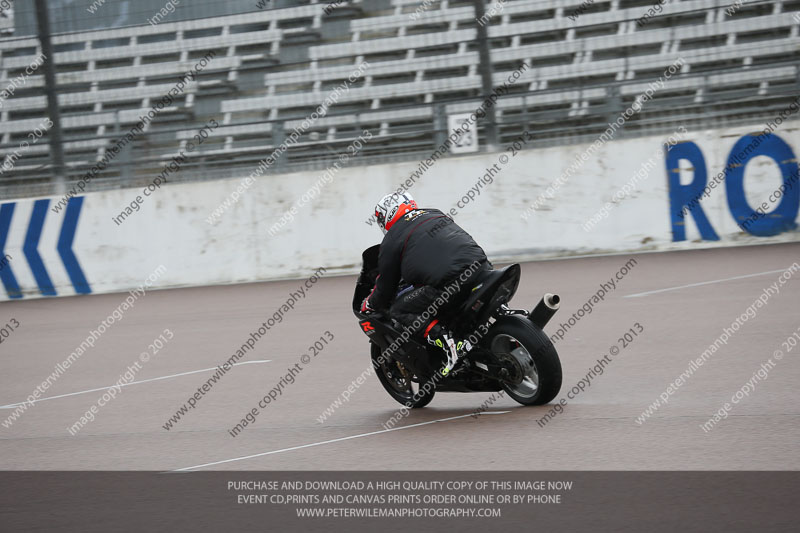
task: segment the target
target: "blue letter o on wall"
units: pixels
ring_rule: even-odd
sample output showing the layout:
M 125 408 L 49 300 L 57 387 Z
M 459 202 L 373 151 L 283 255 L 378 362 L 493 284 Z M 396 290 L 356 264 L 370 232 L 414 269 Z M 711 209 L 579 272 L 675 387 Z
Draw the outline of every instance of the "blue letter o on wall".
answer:
M 800 206 L 800 187 L 798 183 L 798 163 L 790 146 L 782 139 L 776 135 L 770 134 L 764 135 L 759 136 L 747 135 L 740 138 L 731 150 L 726 167 L 726 192 L 729 209 L 735 221 L 746 231 L 757 236 L 773 236 L 797 227 L 796 220 Z M 782 191 L 782 196 L 777 207 L 762 217 L 747 204 L 744 188 L 744 176 L 747 163 L 754 157 L 759 155 L 770 157 L 778 164 L 783 178 L 782 187 L 774 189 Z M 742 227 L 743 220 L 752 222 Z M 760 138 L 760 143 L 756 144 Z

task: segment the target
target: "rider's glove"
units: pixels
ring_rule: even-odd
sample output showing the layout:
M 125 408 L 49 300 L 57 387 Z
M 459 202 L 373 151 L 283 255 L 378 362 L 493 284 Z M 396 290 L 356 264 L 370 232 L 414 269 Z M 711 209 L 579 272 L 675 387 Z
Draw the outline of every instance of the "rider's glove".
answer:
M 362 313 L 368 313 L 373 312 L 376 310 L 371 306 L 369 301 L 375 291 L 377 287 L 377 277 L 376 280 L 376 285 L 372 289 L 365 299 L 362 301 L 361 310 Z
M 375 311 L 375 309 L 370 305 L 369 300 L 369 296 L 363 300 L 361 307 L 361 312 L 364 313 L 370 313 Z

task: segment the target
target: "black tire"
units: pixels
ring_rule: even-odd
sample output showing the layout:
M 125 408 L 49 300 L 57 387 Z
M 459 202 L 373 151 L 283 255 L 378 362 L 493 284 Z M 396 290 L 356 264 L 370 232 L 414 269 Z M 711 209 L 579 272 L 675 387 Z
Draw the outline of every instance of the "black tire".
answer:
M 421 408 L 427 406 L 432 400 L 435 394 L 435 387 L 418 387 L 414 390 L 415 381 L 407 379 L 404 375 L 405 370 L 400 363 L 392 359 L 382 362 L 380 347 L 375 344 L 371 343 L 371 358 L 374 369 L 379 380 L 387 392 L 398 402 L 408 408 Z
M 554 399 L 559 392 L 562 384 L 562 368 L 557 352 L 546 334 L 527 319 L 519 316 L 499 317 L 480 344 L 494 353 L 503 353 L 514 351 L 517 357 L 524 357 L 524 352 L 517 350 L 519 344 L 527 353 L 529 362 L 532 358 L 533 364 L 529 366 L 525 381 L 518 385 L 503 384 L 504 389 L 509 396 L 522 405 L 543 405 Z M 513 341 L 517 343 L 516 348 L 510 349 L 515 345 Z

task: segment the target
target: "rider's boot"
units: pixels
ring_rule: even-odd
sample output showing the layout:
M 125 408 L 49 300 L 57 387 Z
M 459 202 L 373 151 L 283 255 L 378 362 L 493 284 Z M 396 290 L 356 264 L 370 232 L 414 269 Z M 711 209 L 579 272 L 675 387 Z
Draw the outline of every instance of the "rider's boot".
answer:
M 468 341 L 456 341 L 450 333 L 435 321 L 426 329 L 425 336 L 427 342 L 440 348 L 444 351 L 447 360 L 444 366 L 440 372 L 442 376 L 447 376 L 454 367 L 461 356 L 472 348 Z

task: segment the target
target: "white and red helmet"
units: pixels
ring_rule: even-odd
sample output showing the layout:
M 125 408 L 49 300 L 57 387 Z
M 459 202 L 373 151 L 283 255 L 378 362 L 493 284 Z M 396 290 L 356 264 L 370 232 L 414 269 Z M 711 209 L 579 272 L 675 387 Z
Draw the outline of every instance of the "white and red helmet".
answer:
M 418 209 L 417 204 L 408 192 L 402 194 L 394 193 L 383 197 L 376 206 L 375 211 L 375 216 L 379 226 L 383 232 L 385 234 L 400 217 L 409 212 Z

